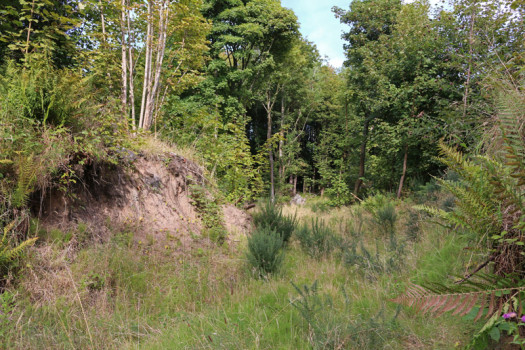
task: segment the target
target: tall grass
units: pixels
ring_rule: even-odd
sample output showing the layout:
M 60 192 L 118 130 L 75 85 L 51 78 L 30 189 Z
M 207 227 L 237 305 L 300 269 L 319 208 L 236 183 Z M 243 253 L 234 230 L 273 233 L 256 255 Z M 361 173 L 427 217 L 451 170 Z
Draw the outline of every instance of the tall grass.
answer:
M 409 309 L 398 311 L 397 306 L 387 301 L 403 289 L 408 281 L 423 278 L 442 278 L 452 266 L 450 257 L 461 251 L 464 243 L 450 236 L 444 229 L 426 224 L 420 226 L 420 241 L 409 242 L 403 265 L 388 272 L 376 272 L 373 279 L 368 278 L 360 266 L 345 264 L 338 249 L 320 259 L 309 256 L 293 238 L 283 259 L 280 272 L 269 279 L 254 279 L 246 268 L 245 241 L 237 247 L 203 246 L 196 241 L 183 254 L 168 251 L 161 247 L 145 249 L 131 238 L 115 239 L 103 244 L 86 243 L 73 249 L 69 243 L 50 240 L 33 249 L 19 284 L 8 289 L 10 310 L 9 320 L 3 329 L 3 347 L 30 349 L 53 348 L 170 349 L 306 349 L 310 348 L 423 349 L 447 349 L 467 343 L 471 326 L 454 317 L 430 318 Z M 337 208 L 322 214 L 322 218 L 331 228 L 333 234 L 343 240 L 356 235 L 367 250 L 374 249 L 376 238 L 382 237 L 369 212 L 346 208 Z M 297 217 L 310 224 L 314 214 L 310 208 L 304 207 L 297 210 Z M 400 202 L 395 204 L 399 221 L 406 220 L 404 204 Z M 377 251 L 382 262 L 388 254 L 383 245 Z M 313 306 L 307 314 L 301 311 L 305 302 Z M 297 209 L 284 207 L 283 216 Z M 125 233 L 114 232 L 116 238 Z

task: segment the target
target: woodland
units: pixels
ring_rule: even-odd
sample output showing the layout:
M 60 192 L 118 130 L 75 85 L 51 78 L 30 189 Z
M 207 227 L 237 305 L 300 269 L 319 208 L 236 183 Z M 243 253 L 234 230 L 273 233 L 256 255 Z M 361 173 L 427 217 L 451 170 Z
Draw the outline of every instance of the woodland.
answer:
M 333 14 L 344 26 L 344 66 L 332 67 L 314 44 L 302 35 L 296 14 L 277 0 L 1 0 L 0 9 L 0 349 L 459 349 L 525 349 L 525 2 L 521 0 L 447 0 L 436 5 L 424 0 L 349 0 L 346 8 L 332 7 Z

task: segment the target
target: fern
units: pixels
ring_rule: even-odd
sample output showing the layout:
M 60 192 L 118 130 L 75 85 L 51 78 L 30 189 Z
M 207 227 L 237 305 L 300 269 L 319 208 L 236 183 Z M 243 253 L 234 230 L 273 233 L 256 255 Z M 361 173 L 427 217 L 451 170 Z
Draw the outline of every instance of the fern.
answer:
M 30 194 L 33 190 L 33 186 L 36 180 L 36 175 L 38 166 L 35 162 L 32 154 L 26 157 L 20 154 L 18 161 L 18 176 L 16 188 L 14 190 L 11 199 L 13 207 L 18 208 L 22 207 L 26 204 Z
M 505 306 L 510 306 L 509 301 L 519 298 L 520 294 L 525 291 L 525 287 L 507 286 L 514 283 L 506 280 L 505 287 L 496 288 L 481 290 L 475 290 L 485 284 L 473 282 L 476 286 L 471 286 L 473 290 L 469 290 L 460 292 L 454 292 L 454 288 L 448 288 L 444 286 L 434 284 L 433 290 L 421 286 L 416 284 L 410 284 L 405 293 L 390 301 L 406 306 L 415 308 L 419 312 L 424 313 L 433 313 L 440 315 L 450 311 L 454 315 L 464 316 L 471 312 L 475 307 L 479 305 L 479 309 L 474 318 L 474 322 L 480 319 L 484 316 L 487 319 L 495 315 L 500 315 Z
M 0 267 L 8 267 L 9 263 L 16 259 L 20 257 L 26 249 L 34 244 L 38 238 L 37 237 L 28 239 L 14 246 L 11 245 L 8 233 L 12 231 L 15 225 L 14 221 L 4 227 L 3 232 L 2 238 L 0 241 Z

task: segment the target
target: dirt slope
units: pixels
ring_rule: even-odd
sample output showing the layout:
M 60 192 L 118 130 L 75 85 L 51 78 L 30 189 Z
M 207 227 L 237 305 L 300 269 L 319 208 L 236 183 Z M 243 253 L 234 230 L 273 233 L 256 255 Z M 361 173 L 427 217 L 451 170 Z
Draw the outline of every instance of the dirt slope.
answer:
M 32 206 L 34 214 L 39 216 L 44 227 L 58 227 L 65 230 L 81 222 L 87 224 L 95 240 L 106 241 L 117 226 L 122 230 L 127 227 L 135 233 L 135 240 L 152 240 L 164 244 L 167 238 L 178 241 L 184 247 L 201 234 L 203 227 L 198 213 L 192 204 L 190 196 L 190 184 L 206 185 L 203 169 L 189 160 L 172 153 L 153 156 L 138 155 L 130 151 L 124 150 L 121 155 L 122 160 L 119 165 L 107 164 L 91 164 L 83 166 L 77 165 L 73 167 L 76 175 L 73 181 L 68 182 L 67 190 L 52 189 L 43 194 L 34 195 Z M 238 240 L 239 236 L 246 233 L 250 225 L 249 215 L 233 206 L 223 206 L 225 227 L 231 232 L 229 240 Z

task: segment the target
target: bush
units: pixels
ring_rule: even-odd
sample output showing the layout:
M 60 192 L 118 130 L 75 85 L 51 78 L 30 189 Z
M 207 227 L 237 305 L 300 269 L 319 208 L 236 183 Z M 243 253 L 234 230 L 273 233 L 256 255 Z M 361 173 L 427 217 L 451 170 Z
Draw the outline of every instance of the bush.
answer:
M 293 233 L 297 226 L 297 221 L 296 216 L 286 216 L 282 214 L 282 209 L 270 201 L 266 202 L 259 212 L 253 215 L 254 223 L 257 228 L 268 228 L 276 232 L 281 236 L 282 240 L 285 244 L 289 241 Z
M 337 243 L 337 237 L 335 234 L 323 221 L 317 218 L 312 220 L 311 228 L 306 224 L 300 227 L 296 232 L 296 236 L 300 243 L 303 250 L 312 257 L 317 258 L 330 254 L 333 250 Z
M 248 248 L 247 257 L 248 261 L 255 271 L 261 276 L 278 271 L 283 261 L 284 255 L 282 248 L 284 243 L 282 237 L 276 231 L 269 227 L 258 227 L 248 239 Z

